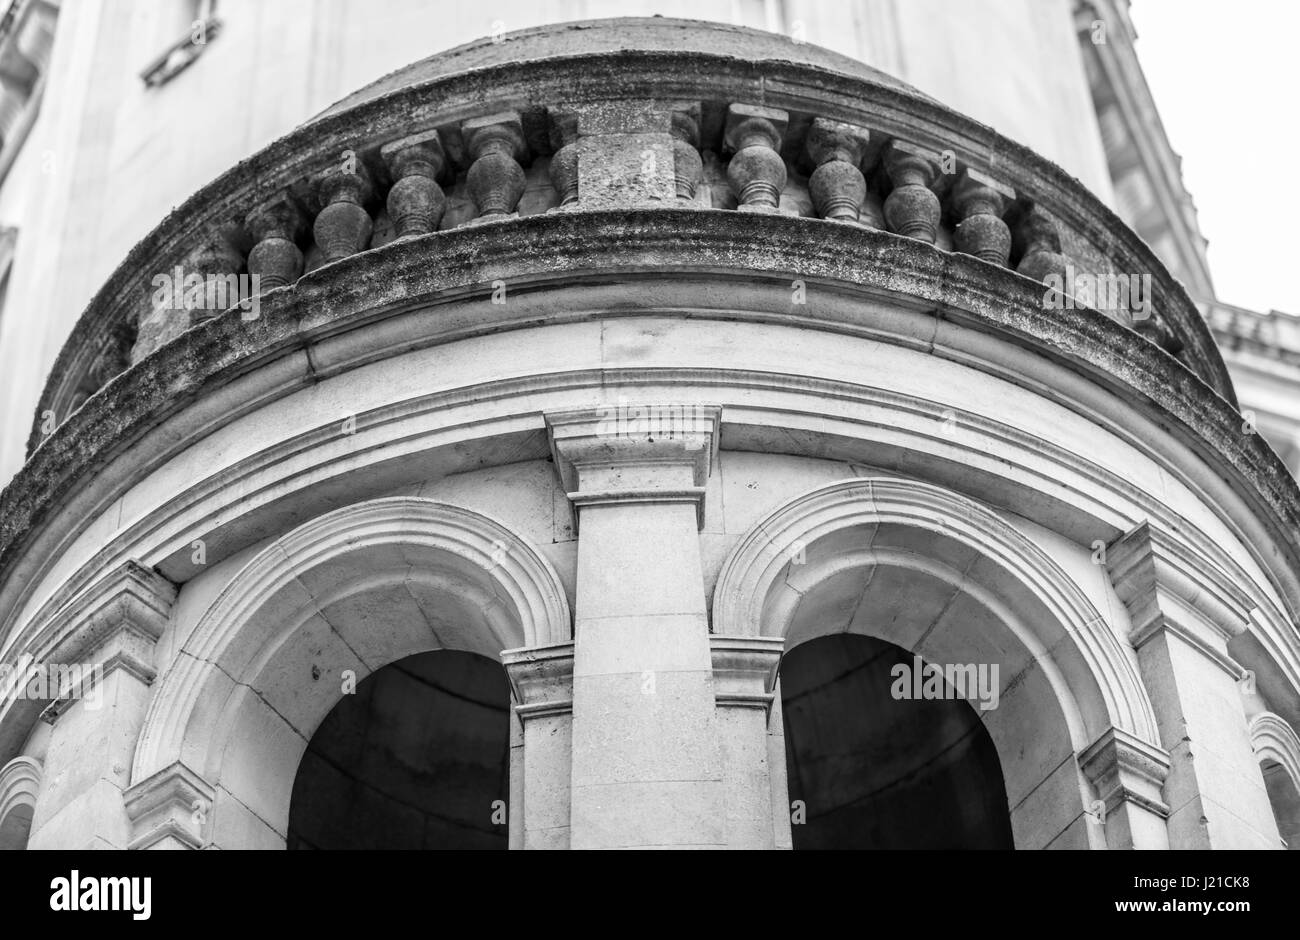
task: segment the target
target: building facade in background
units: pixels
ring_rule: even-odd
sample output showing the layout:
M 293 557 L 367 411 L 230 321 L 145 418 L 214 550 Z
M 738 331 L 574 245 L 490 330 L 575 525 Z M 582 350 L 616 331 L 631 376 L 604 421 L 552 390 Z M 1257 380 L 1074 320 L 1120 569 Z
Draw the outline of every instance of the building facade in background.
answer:
M 1194 209 L 1142 76 L 1121 1 L 707 0 L 684 3 L 175 2 L 22 3 L 0 19 L 0 472 L 11 480 L 0 501 L 0 846 L 11 848 L 702 847 L 1274 848 L 1300 845 L 1300 334 L 1291 318 L 1217 304 Z

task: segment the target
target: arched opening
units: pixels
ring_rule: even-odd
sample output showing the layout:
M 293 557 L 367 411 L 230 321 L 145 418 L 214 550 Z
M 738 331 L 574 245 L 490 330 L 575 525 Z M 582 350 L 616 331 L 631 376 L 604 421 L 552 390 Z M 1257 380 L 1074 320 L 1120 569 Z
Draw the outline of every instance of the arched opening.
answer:
M 1284 766 L 1277 761 L 1266 759 L 1261 762 L 1261 770 L 1280 836 L 1287 850 L 1300 850 L 1300 790 Z
M 188 834 L 193 840 L 221 848 L 284 848 L 289 842 L 290 812 L 307 748 L 327 720 L 338 726 L 370 716 L 364 707 L 349 705 L 337 716 L 332 713 L 369 677 L 411 657 L 432 653 L 482 657 L 502 684 L 489 694 L 473 679 L 469 695 L 508 708 L 500 652 L 570 641 L 571 621 L 560 579 L 544 558 L 508 528 L 478 513 L 425 499 L 398 497 L 361 502 L 313 519 L 275 541 L 237 573 L 192 631 L 179 658 L 157 685 L 137 745 L 131 775 L 138 797 L 180 775 L 210 789 L 213 811 Z M 431 723 L 457 729 L 459 720 L 427 722 L 417 712 L 394 733 L 424 734 Z M 327 834 L 299 822 L 294 829 L 299 844 L 325 843 Z M 317 794 L 304 801 L 342 807 L 341 798 Z M 373 697 L 406 677 L 377 682 Z M 438 683 L 449 690 L 462 688 L 445 675 Z M 358 835 L 343 832 L 330 836 L 344 843 Z M 503 753 L 498 745 L 484 745 L 484 752 Z
M 15 850 L 22 850 L 26 848 L 33 816 L 32 807 L 25 805 L 19 805 L 10 810 L 0 822 L 0 851 Z
M 410 656 L 377 670 L 341 699 L 314 733 L 299 765 L 292 789 L 286 845 L 290 849 L 507 849 L 506 805 L 508 800 L 510 689 L 501 664 L 471 652 L 437 651 Z
M 835 634 L 804 642 L 786 654 L 780 670 L 789 798 L 800 810 L 791 831 L 794 849 L 1011 849 L 1013 839 L 1005 786 L 995 746 L 974 708 L 962 698 L 912 698 L 910 676 L 920 662 L 908 651 L 882 640 L 854 634 Z M 907 678 L 909 697 L 896 695 L 901 680 Z
M 13 759 L 0 770 L 0 851 L 13 850 L 23 850 L 27 848 L 41 776 L 41 764 L 32 758 L 24 756 Z
M 949 728 L 936 718 L 936 734 L 951 734 L 973 713 L 995 748 L 1015 848 L 1103 848 L 1108 834 L 1088 813 L 1098 791 L 1078 757 L 1114 729 L 1147 743 L 1157 740 L 1155 717 L 1133 662 L 1087 597 L 1058 564 L 1026 536 L 984 506 L 933 485 L 893 478 L 861 478 L 825 485 L 788 501 L 756 524 L 737 545 L 719 575 L 713 606 L 714 632 L 723 636 L 782 637 L 789 657 L 818 638 L 849 635 L 881 640 L 965 680 L 958 684 L 967 707 Z M 795 782 L 773 778 L 774 798 L 782 800 Z M 784 742 L 773 742 L 775 762 L 789 752 Z M 785 663 L 779 686 L 787 682 Z

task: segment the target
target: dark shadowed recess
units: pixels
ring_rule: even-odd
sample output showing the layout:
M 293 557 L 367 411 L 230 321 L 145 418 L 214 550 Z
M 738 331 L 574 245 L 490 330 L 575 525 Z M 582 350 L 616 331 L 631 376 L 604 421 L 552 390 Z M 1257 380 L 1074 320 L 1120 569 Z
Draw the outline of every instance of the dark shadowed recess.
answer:
M 287 845 L 288 849 L 506 849 L 507 841 L 504 807 L 508 797 L 509 720 L 510 692 L 501 664 L 472 653 L 440 651 L 410 656 L 377 671 L 358 685 L 355 694 L 345 695 L 316 731 L 300 764 L 292 792 Z
M 891 670 L 897 663 L 913 667 L 913 654 L 885 641 L 852 634 L 835 634 L 798 645 L 785 656 L 780 670 L 790 801 L 802 801 L 807 820 L 792 826 L 794 849 L 1010 849 L 1014 847 L 1002 771 L 994 745 L 974 707 L 962 700 L 898 700 L 891 696 Z

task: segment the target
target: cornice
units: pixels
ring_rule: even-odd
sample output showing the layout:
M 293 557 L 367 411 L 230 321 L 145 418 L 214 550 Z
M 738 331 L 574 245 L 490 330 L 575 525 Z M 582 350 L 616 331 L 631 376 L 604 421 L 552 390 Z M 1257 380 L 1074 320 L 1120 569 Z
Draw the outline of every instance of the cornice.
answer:
M 516 290 L 538 290 L 557 284 L 600 283 L 612 273 L 626 278 L 726 277 L 786 281 L 795 276 L 841 294 L 902 304 L 998 337 L 1078 372 L 1170 430 L 1247 500 L 1284 548 L 1293 570 L 1300 573 L 1300 491 L 1284 465 L 1257 435 L 1243 435 L 1237 411 L 1162 350 L 1094 310 L 1042 310 L 1042 286 L 1011 272 L 886 233 L 789 217 L 748 215 L 694 210 L 562 212 L 443 232 L 399 242 L 327 266 L 264 298 L 261 318 L 249 323 L 235 309 L 190 330 L 112 381 L 51 436 L 0 496 L 0 579 L 8 577 L 35 533 L 93 477 L 150 431 L 200 401 L 223 403 L 207 431 L 264 402 L 367 359 L 319 364 L 233 401 L 231 381 L 259 370 L 281 369 L 318 342 L 413 309 L 490 295 L 489 278 L 507 278 Z M 407 339 L 406 349 L 512 326 L 490 319 Z M 820 323 L 814 306 L 789 315 L 800 327 L 844 330 L 843 324 Z M 552 249 L 544 258 L 535 251 L 539 243 Z M 554 312 L 556 323 L 572 317 L 565 311 Z M 506 307 L 483 308 L 509 317 Z M 539 325 L 535 317 L 514 327 Z

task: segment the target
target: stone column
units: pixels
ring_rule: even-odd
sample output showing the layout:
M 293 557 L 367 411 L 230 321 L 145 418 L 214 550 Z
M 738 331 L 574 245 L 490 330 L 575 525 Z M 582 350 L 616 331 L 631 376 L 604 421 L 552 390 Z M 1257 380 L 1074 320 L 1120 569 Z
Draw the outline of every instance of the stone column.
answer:
M 512 687 L 515 715 L 520 726 L 521 740 L 512 742 L 511 793 L 512 848 L 535 849 L 567 849 L 570 845 L 571 762 L 572 746 L 574 644 L 507 650 L 501 654 Z M 514 838 L 517 826 L 522 838 Z
M 774 786 L 785 792 L 783 753 L 778 778 L 774 781 L 769 762 L 769 726 L 772 718 L 776 673 L 784 647 L 783 637 L 715 636 L 710 637 L 717 707 L 717 720 L 725 790 L 726 842 L 730 849 L 769 849 L 777 847 Z
M 65 669 L 66 680 L 41 717 L 54 725 L 45 759 L 44 786 L 35 811 L 29 844 L 31 848 L 128 848 L 130 825 L 122 796 L 130 777 L 132 758 L 149 699 L 149 687 L 154 677 L 153 646 L 167 624 L 175 594 L 174 586 L 151 570 L 130 561 L 90 588 L 70 604 L 44 632 L 56 638 L 41 664 Z
M 720 847 L 726 843 L 724 789 L 715 716 L 715 695 L 698 533 L 702 518 L 705 484 L 715 463 L 720 409 L 691 405 L 647 405 L 549 414 L 547 420 L 554 460 L 575 511 L 579 530 L 575 635 L 571 846 L 575 848 L 650 847 Z
M 1170 848 L 1275 848 L 1279 840 L 1261 771 L 1252 751 L 1247 720 L 1237 684 L 1245 672 L 1228 654 L 1227 641 L 1245 631 L 1251 608 L 1248 597 L 1207 561 L 1195 556 L 1171 535 L 1145 522 L 1117 540 L 1107 551 L 1108 566 L 1117 594 L 1130 613 L 1130 640 L 1138 652 L 1139 666 L 1154 707 L 1159 733 L 1172 762 L 1163 795 L 1169 807 L 1168 838 Z

